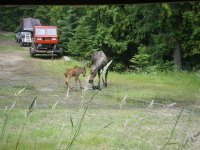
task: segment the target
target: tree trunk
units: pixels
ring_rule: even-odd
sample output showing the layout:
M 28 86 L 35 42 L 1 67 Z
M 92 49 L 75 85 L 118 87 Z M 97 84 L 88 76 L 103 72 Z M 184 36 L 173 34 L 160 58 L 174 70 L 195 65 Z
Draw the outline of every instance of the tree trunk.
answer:
M 174 63 L 176 67 L 179 71 L 182 69 L 181 55 L 180 46 L 178 42 L 177 41 L 176 46 L 174 49 L 173 53 L 173 57 Z

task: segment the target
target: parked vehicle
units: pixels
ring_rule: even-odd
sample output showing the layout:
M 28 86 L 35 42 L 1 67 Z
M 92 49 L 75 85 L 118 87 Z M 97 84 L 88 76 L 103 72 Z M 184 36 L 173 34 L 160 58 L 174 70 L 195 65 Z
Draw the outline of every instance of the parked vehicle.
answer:
M 19 32 L 16 33 L 16 40 L 19 44 L 20 43 L 21 46 L 26 45 L 30 45 L 30 47 L 33 41 L 33 34 L 34 26 L 42 25 L 41 24 L 39 19 L 32 18 L 30 17 L 26 17 L 22 19 L 20 23 Z
M 32 45 L 29 51 L 30 52 L 30 56 L 32 57 L 36 54 L 55 54 L 61 57 L 63 52 L 62 49 L 58 47 L 58 42 L 57 27 L 55 26 L 34 26 L 33 35 L 34 36 L 33 39 Z
M 16 43 L 17 41 L 19 44 L 20 38 L 20 34 L 22 33 L 18 32 L 17 32 L 15 36 Z
M 22 19 L 20 23 L 20 30 L 19 28 L 20 32 L 22 32 L 26 31 L 33 32 L 34 28 L 34 26 L 41 26 L 40 20 L 38 19 L 33 18 L 29 17 L 26 17 Z
M 19 32 L 17 33 L 16 34 L 16 40 L 19 44 L 20 43 L 21 46 L 26 45 L 32 46 L 31 45 L 33 40 L 32 35 L 32 33 L 30 32 Z

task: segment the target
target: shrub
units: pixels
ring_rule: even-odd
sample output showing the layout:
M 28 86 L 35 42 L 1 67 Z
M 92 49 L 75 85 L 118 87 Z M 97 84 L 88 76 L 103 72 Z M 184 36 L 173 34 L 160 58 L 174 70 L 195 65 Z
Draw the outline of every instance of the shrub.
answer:
M 146 54 L 138 54 L 134 56 L 133 57 L 130 61 L 132 63 L 137 67 L 134 68 L 139 68 L 139 70 L 143 71 L 148 65 L 149 63 L 150 55 Z

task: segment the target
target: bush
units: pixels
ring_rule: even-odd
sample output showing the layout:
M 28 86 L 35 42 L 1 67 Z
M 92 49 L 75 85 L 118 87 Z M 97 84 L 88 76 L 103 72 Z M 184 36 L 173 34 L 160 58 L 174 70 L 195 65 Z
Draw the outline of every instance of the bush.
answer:
M 126 69 L 125 65 L 122 63 L 117 63 L 113 64 L 112 70 L 119 72 L 125 71 Z
M 150 55 L 146 54 L 138 54 L 134 56 L 130 61 L 132 63 L 136 66 L 132 68 L 137 68 L 142 71 L 145 70 L 145 69 L 148 65 L 149 63 Z
M 153 73 L 158 72 L 164 72 L 175 71 L 174 63 L 170 61 L 166 61 L 168 62 L 163 63 L 165 62 L 161 62 L 157 64 L 152 66 L 149 66 L 144 70 L 149 73 L 151 73 L 155 72 Z

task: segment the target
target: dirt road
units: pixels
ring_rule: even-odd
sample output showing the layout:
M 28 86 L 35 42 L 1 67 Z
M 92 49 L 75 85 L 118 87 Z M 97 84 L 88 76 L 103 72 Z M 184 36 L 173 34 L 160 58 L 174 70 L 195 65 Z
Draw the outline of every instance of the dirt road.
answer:
M 38 99 L 43 99 L 44 104 L 45 102 L 49 96 L 57 97 L 61 95 L 62 94 L 59 93 L 64 92 L 59 90 L 60 89 L 58 85 L 60 85 L 61 81 L 56 79 L 56 78 L 49 76 L 49 74 L 42 69 L 34 59 L 26 59 L 27 56 L 28 58 L 28 52 L 24 51 L 20 51 L 18 52 L 5 52 L 0 54 L 0 70 L 1 68 L 0 77 L 0 82 L 1 88 L 4 88 L 6 92 L 7 91 L 5 95 L 1 96 L 1 98 L 8 98 L 5 96 L 12 96 L 9 98 L 13 98 L 12 95 L 14 96 L 14 93 L 7 93 L 9 88 L 11 92 L 13 92 L 19 90 L 25 87 L 26 88 L 25 92 L 24 97 L 22 96 L 21 98 L 27 98 L 31 100 L 34 96 L 38 96 Z
M 37 99 L 38 108 L 47 108 L 52 107 L 55 103 L 59 101 L 58 107 L 66 103 L 68 108 L 74 108 L 80 106 L 82 98 L 81 97 L 83 92 L 79 89 L 76 91 L 71 92 L 68 98 L 66 96 L 67 91 L 66 87 L 64 83 L 64 75 L 60 75 L 60 78 L 53 75 L 39 65 L 38 61 L 49 61 L 49 59 L 37 58 L 30 58 L 28 51 L 17 51 L 13 52 L 4 52 L 0 53 L 0 70 L 1 68 L 0 77 L 0 100 L 1 98 L 0 105 L 1 107 L 5 107 L 12 104 L 16 99 L 15 93 L 24 88 L 26 88 L 21 95 L 17 97 L 18 101 L 16 106 L 21 107 L 28 107 L 36 95 Z M 118 109 L 119 107 L 118 103 L 114 103 L 107 100 L 105 94 L 103 97 L 104 101 L 103 102 L 101 93 L 91 104 L 91 108 L 114 108 Z M 86 102 L 96 91 L 88 91 L 85 95 Z

